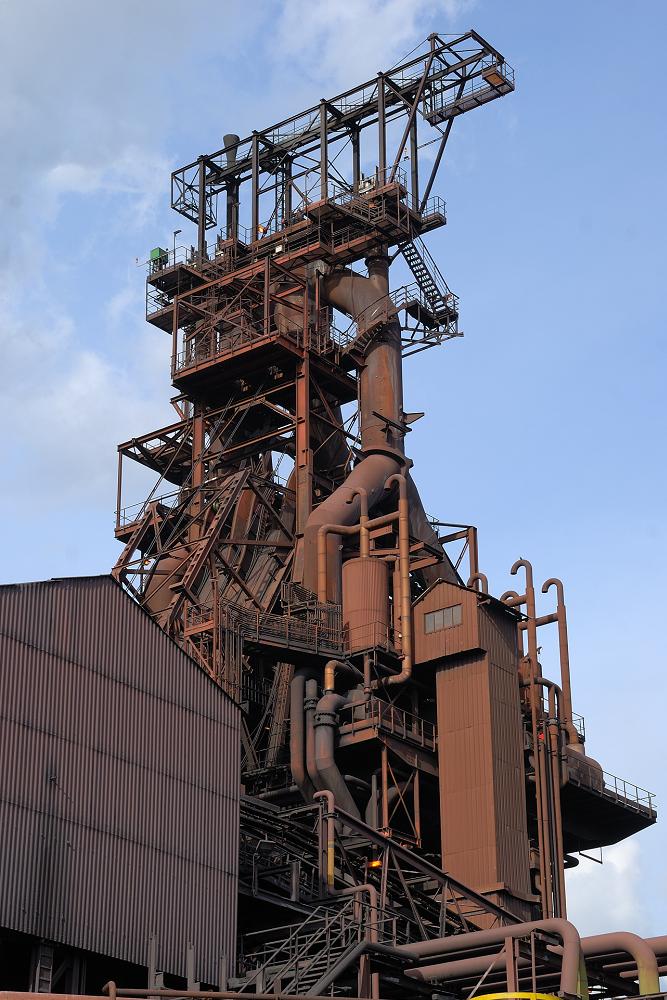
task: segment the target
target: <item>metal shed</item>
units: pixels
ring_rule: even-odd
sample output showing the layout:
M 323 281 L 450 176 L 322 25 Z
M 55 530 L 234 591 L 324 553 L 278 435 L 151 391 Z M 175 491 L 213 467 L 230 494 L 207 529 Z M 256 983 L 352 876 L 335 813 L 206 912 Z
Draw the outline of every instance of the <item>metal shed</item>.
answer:
M 0 927 L 147 967 L 151 947 L 159 970 L 185 977 L 187 946 L 194 952 L 194 975 L 205 983 L 217 983 L 223 960 L 230 968 L 235 953 L 239 822 L 239 709 L 108 575 L 0 587 L 0 825 L 4 835 L 0 858 Z

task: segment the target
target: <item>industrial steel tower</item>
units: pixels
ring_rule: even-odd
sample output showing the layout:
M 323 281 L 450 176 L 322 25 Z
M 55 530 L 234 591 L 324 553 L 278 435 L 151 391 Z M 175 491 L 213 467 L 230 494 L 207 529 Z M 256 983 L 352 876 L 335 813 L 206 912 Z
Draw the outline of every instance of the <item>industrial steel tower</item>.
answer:
M 411 59 L 359 86 L 246 138 L 226 134 L 223 147 L 172 174 L 172 207 L 198 228 L 192 248 L 154 249 L 148 263 L 147 320 L 172 338 L 175 423 L 120 445 L 116 536 L 124 546 L 113 572 L 117 580 L 243 709 L 241 960 L 237 988 L 310 994 L 349 989 L 361 996 L 387 996 L 443 975 L 416 969 L 417 956 L 442 955 L 432 942 L 478 930 L 488 938 L 447 977 L 449 993 L 469 990 L 496 939 L 510 949 L 507 967 L 489 971 L 488 983 L 564 976 L 553 947 L 568 947 L 553 923 L 566 917 L 564 869 L 581 849 L 612 843 L 655 821 L 652 799 L 632 784 L 618 784 L 585 754 L 583 724 L 572 711 L 565 606 L 561 581 L 549 578 L 541 589 L 556 592 L 556 610 L 538 614 L 531 564 L 519 559 L 510 572 L 523 575 L 522 590 L 493 597 L 478 564 L 476 529 L 429 520 L 410 472 L 405 440 L 420 414 L 404 412 L 402 359 L 458 336 L 458 303 L 421 238 L 446 223 L 445 203 L 432 191 L 456 117 L 514 91 L 514 73 L 496 49 L 472 30 L 456 39 L 433 34 Z M 129 459 L 154 471 L 158 480 L 144 504 L 123 509 L 123 467 Z M 544 678 L 538 656 L 537 629 L 553 623 L 559 631 L 560 683 Z M 618 993 L 620 979 L 601 962 L 588 973 L 607 993 Z M 392 287 L 389 268 L 400 254 L 413 275 L 408 285 Z M 439 143 L 426 173 L 422 148 Z M 517 929 L 533 923 L 528 946 Z M 248 900 L 265 901 L 261 914 Z

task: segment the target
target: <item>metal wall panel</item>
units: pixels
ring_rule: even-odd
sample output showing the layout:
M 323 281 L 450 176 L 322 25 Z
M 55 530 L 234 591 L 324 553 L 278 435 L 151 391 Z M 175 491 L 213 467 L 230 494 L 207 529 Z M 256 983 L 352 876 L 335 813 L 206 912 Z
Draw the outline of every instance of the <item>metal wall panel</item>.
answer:
M 531 916 L 530 899 L 531 894 L 524 777 L 515 616 L 500 606 L 478 604 L 476 596 L 458 588 L 464 602 L 462 625 L 423 636 L 422 647 L 428 660 L 433 658 L 439 635 L 443 637 L 436 679 L 443 866 L 462 882 L 489 894 L 524 920 Z M 452 603 L 458 589 L 449 584 L 438 584 L 415 606 L 427 611 L 446 600 Z
M 237 707 L 109 576 L 0 587 L 0 817 L 4 846 L 0 856 L 0 926 L 146 966 L 151 935 L 156 938 L 158 969 L 184 976 L 187 945 L 194 946 L 196 976 L 206 983 L 217 983 L 221 955 L 231 962 L 235 953 L 239 823 L 240 721 Z
M 415 657 L 416 664 L 429 662 L 447 656 L 478 648 L 480 644 L 478 632 L 477 599 L 475 593 L 459 586 L 442 581 L 438 581 L 415 602 L 413 610 Z M 461 624 L 429 633 L 425 632 L 425 615 L 431 612 L 461 604 Z

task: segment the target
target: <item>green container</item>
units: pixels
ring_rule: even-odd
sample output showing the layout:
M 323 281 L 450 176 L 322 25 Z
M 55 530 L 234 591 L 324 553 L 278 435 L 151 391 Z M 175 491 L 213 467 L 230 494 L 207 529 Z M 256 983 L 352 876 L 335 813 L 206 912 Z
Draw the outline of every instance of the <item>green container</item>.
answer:
M 150 255 L 150 261 L 156 261 L 161 260 L 168 257 L 168 252 L 165 248 L 157 247 L 151 250 Z

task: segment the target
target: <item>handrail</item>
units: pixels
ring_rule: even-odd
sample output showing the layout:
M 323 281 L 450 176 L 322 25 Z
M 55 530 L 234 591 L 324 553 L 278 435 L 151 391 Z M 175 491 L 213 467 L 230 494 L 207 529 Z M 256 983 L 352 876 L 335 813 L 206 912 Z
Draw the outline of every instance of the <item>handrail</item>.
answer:
M 367 702 L 347 704 L 339 711 L 341 730 L 354 734 L 355 730 L 367 728 L 369 723 L 376 728 L 383 728 L 388 732 L 412 741 L 426 749 L 435 750 L 437 744 L 436 725 L 427 721 L 373 695 Z

